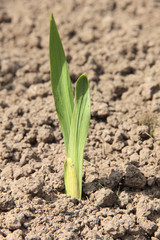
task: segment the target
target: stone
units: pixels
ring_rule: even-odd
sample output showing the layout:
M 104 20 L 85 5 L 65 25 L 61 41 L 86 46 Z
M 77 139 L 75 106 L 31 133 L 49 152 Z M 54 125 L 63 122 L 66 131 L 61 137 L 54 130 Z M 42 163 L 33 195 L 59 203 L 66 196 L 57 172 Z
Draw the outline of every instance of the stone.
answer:
M 148 218 L 142 217 L 141 218 L 140 217 L 138 221 L 139 223 L 139 224 L 145 231 L 146 232 L 150 235 L 154 233 L 157 227 L 156 223 L 155 223 L 152 221 L 146 219 Z
M 51 143 L 54 139 L 53 129 L 49 126 L 48 125 L 44 125 L 38 129 L 38 134 L 37 138 L 38 142 Z
M 21 228 L 23 221 L 24 223 L 25 215 L 23 213 L 19 213 L 15 214 L 10 211 L 8 214 L 8 216 L 6 218 L 6 223 L 7 227 L 11 230 L 13 230 Z
M 139 229 L 136 229 L 136 217 L 132 215 L 125 214 L 118 214 L 118 212 L 115 216 L 111 217 L 110 216 L 104 219 L 101 223 L 101 224 L 104 228 L 105 229 L 105 233 L 109 233 L 114 239 L 121 238 L 125 236 L 126 232 L 132 233 L 132 231 L 135 231 Z
M 140 152 L 140 160 L 142 161 L 146 160 L 147 161 L 151 153 L 151 150 L 148 148 L 143 148 Z
M 16 240 L 14 239 L 19 240 L 23 240 L 23 234 L 22 230 L 18 229 L 14 231 L 13 232 L 13 233 L 8 234 L 6 240 Z
M 126 168 L 125 179 L 125 185 L 129 187 L 138 188 L 144 188 L 146 184 L 146 179 L 143 173 L 141 173 L 139 169 L 135 166 L 134 165 L 130 165 Z
M 130 157 L 130 162 L 134 165 L 138 165 L 139 161 L 139 157 L 138 153 L 133 153 Z
M 2 170 L 1 174 L 1 178 L 2 180 L 13 179 L 13 168 L 9 165 L 8 165 Z
M 155 177 L 149 177 L 147 180 L 148 187 L 149 186 L 153 186 L 155 183 Z
M 141 197 L 137 205 L 136 209 L 137 221 L 142 229 L 144 229 L 149 235 L 153 235 L 153 234 L 157 228 L 157 222 L 152 219 L 151 216 L 153 216 L 153 215 L 158 218 L 160 213 L 160 200 L 158 199 L 153 199 L 153 200 L 148 197 Z
M 125 208 L 129 202 L 130 200 L 130 198 L 128 193 L 124 191 L 122 191 L 119 196 L 118 199 L 119 197 L 120 206 L 123 208 Z
M 103 118 L 107 117 L 107 116 L 109 112 L 108 108 L 108 104 L 104 102 L 94 102 L 92 103 L 93 105 L 91 109 L 91 112 L 92 116 L 98 117 L 99 118 Z
M 101 207 L 110 207 L 114 205 L 112 204 L 114 204 L 116 200 L 116 196 L 114 192 L 110 189 L 107 189 L 103 188 L 99 190 L 94 193 L 94 197 L 96 201 L 96 204 Z
M 113 149 L 118 151 L 122 150 L 122 148 L 127 144 L 125 142 L 127 138 L 125 134 L 122 130 L 117 130 L 116 135 L 115 133 L 115 137 L 112 145 Z
M 3 60 L 1 63 L 1 71 L 3 74 L 10 73 L 15 74 L 15 73 L 19 67 L 18 63 L 16 62 L 12 62 L 8 60 Z
M 3 211 L 8 211 L 13 208 L 14 208 L 15 205 L 14 200 L 10 192 L 9 194 L 9 191 L 5 192 L 1 192 L 0 190 L 0 210 Z

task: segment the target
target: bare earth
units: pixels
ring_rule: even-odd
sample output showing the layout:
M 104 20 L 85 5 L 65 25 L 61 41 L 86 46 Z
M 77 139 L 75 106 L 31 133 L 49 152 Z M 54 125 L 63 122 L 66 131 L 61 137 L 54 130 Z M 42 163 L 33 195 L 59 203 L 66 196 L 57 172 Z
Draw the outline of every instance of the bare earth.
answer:
M 94 240 L 98 239 L 107 240 L 160 240 L 160 0 L 53 0 L 1 0 L 0 7 L 0 173 L 0 240 L 71 240 L 75 239 Z M 56 20 L 65 51 L 74 88 L 76 80 L 82 73 L 86 73 L 90 81 L 91 95 L 91 122 L 84 155 L 83 196 L 81 202 L 64 194 L 63 168 L 65 156 L 65 149 L 51 91 L 48 45 L 50 12 L 53 12 Z

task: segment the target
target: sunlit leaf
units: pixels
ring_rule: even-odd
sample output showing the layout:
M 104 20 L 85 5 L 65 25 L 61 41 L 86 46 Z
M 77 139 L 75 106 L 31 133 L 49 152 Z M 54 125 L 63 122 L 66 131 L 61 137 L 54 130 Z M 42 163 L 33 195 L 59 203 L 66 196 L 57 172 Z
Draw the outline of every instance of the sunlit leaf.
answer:
M 68 152 L 68 157 L 70 157 L 71 158 L 73 162 L 75 167 L 78 180 L 79 192 L 79 198 L 81 198 L 82 188 L 82 181 L 83 155 L 86 139 L 87 138 L 90 119 L 90 97 L 89 84 L 86 76 L 82 74 L 77 81 L 76 86 L 76 92 L 75 103 L 73 113 L 70 130 L 70 134 Z
M 53 14 L 51 14 L 50 21 L 50 28 L 49 43 L 50 65 L 51 84 L 52 88 L 52 92 L 54 97 L 56 109 L 61 127 L 64 139 L 66 151 L 67 153 L 70 131 L 70 127 L 73 109 L 74 103 L 73 98 L 73 94 L 71 82 L 68 69 L 67 63 L 64 52 L 63 48 L 58 32 L 55 21 L 53 17 Z

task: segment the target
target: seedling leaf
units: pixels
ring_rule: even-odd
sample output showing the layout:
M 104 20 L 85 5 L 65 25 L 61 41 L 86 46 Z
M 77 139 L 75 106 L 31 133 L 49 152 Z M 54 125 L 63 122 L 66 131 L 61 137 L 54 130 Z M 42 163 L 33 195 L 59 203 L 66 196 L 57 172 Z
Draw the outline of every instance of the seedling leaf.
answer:
M 66 154 L 68 150 L 68 146 L 70 131 L 70 127 L 73 109 L 74 104 L 72 87 L 67 64 L 63 48 L 58 32 L 55 21 L 53 15 L 54 14 L 51 14 L 50 21 L 50 27 L 49 44 L 50 64 L 50 68 L 52 92 L 54 97 L 56 109 L 59 120 L 63 134 L 66 151 Z
M 76 86 L 76 90 L 75 103 L 72 118 L 70 129 L 70 134 L 68 150 L 68 157 L 72 159 L 74 165 L 76 170 L 77 179 L 78 179 L 79 198 L 81 198 L 82 190 L 82 181 L 83 155 L 86 139 L 87 138 L 90 119 L 90 98 L 89 83 L 87 78 L 84 74 L 82 75 L 81 75 L 77 81 Z M 67 194 L 71 194 L 69 193 L 67 192 Z

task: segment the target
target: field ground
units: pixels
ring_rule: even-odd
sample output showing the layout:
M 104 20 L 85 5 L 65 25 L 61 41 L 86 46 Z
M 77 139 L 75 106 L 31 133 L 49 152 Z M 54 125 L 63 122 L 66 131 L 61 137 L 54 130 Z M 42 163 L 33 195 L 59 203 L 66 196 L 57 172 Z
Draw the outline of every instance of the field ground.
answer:
M 160 71 L 160 0 L 120 0 L 57 0 L 51 1 L 45 0 L 1 0 L 0 15 L 0 162 L 0 240 L 69 240 L 73 239 L 92 240 L 98 239 L 107 240 L 160 240 Z M 64 183 L 63 179 L 65 152 L 64 144 L 51 92 L 48 43 L 50 12 L 53 12 L 61 36 L 74 88 L 76 80 L 82 73 L 86 73 L 90 81 L 91 95 L 91 122 L 84 155 L 83 196 L 81 201 L 72 199 L 64 194 Z

